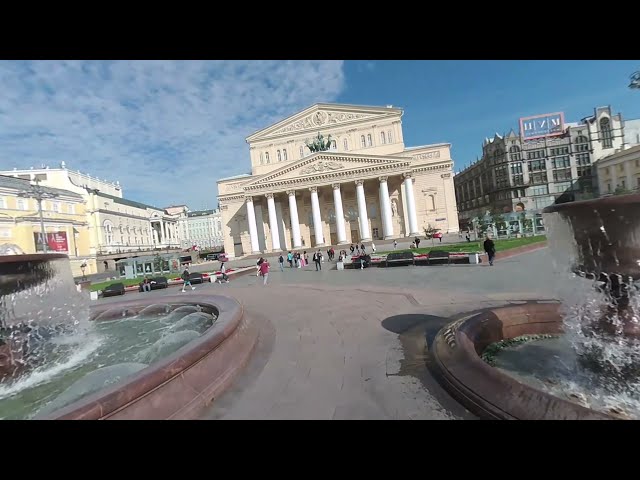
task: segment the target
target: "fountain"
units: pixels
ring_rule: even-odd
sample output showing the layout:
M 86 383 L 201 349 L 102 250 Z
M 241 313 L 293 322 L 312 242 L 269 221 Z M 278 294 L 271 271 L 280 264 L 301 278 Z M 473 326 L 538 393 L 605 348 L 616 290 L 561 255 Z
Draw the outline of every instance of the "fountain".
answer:
M 60 254 L 24 255 L 17 246 L 0 246 L 0 419 L 54 418 L 71 419 L 142 419 L 195 418 L 202 408 L 227 387 L 247 361 L 257 341 L 257 327 L 244 321 L 241 307 L 232 299 L 215 295 L 170 296 L 132 294 L 132 300 L 100 303 L 92 308 L 87 294 L 76 290 L 72 277 L 68 257 Z
M 494 309 L 450 323 L 438 333 L 432 345 L 433 367 L 442 384 L 454 397 L 482 418 L 505 419 L 640 419 L 640 297 L 637 283 L 640 278 L 640 194 L 630 194 L 554 205 L 544 210 L 544 220 L 547 227 L 549 248 L 560 279 L 559 301 L 536 301 Z

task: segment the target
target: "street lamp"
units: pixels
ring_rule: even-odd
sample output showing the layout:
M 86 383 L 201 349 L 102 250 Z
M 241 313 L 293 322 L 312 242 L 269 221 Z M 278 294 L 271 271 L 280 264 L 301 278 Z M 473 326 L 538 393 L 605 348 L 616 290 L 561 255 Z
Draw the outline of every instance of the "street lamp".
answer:
M 17 196 L 25 198 L 32 198 L 37 201 L 39 213 L 41 230 L 41 236 L 43 248 L 43 252 L 47 254 L 48 248 L 48 244 L 46 234 L 42 205 L 42 201 L 45 199 L 50 199 L 58 197 L 60 195 L 49 192 L 45 192 L 42 186 L 40 186 L 40 181 L 37 177 L 34 181 L 35 184 L 31 184 L 29 189 L 18 193 Z
M 640 71 L 637 71 L 630 76 L 630 81 L 631 79 L 629 86 L 630 89 L 640 89 Z

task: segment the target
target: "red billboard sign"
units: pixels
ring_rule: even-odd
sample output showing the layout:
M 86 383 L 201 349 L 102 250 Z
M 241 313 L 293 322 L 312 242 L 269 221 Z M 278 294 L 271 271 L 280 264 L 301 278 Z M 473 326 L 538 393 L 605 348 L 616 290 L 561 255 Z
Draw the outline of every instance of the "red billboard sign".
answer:
M 55 252 L 68 253 L 68 245 L 67 236 L 66 232 L 47 232 L 47 247 L 49 252 Z M 34 239 L 36 247 L 36 251 L 41 252 L 45 252 L 42 243 L 42 234 L 38 232 L 34 234 Z

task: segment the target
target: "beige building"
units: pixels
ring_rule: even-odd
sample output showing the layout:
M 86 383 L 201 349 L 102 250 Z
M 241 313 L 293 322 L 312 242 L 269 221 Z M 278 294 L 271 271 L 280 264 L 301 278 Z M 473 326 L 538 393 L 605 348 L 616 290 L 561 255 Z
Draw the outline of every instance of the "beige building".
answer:
M 0 174 L 28 181 L 38 180 L 42 186 L 62 190 L 73 193 L 80 197 L 83 204 L 82 213 L 87 228 L 90 245 L 88 253 L 92 256 L 94 264 L 97 256 L 115 253 L 137 252 L 157 248 L 178 248 L 180 244 L 178 222 L 180 216 L 179 212 L 170 213 L 164 209 L 125 199 L 119 182 L 112 182 L 70 169 L 62 162 L 58 168 L 43 167 L 39 168 L 16 169 L 0 172 Z M 97 264 L 98 271 L 103 271 L 104 266 L 101 261 Z
M 640 191 L 640 144 L 639 145 L 623 150 L 601 159 L 597 164 L 598 174 L 599 188 L 601 195 L 615 194 L 616 192 L 623 193 L 635 191 Z
M 407 148 L 404 143 L 402 127 L 403 109 L 391 107 L 375 107 L 334 104 L 316 104 L 248 137 L 252 173 L 219 180 L 218 186 L 225 250 L 231 256 L 387 239 L 424 234 L 424 229 L 429 226 L 450 232 L 458 231 L 457 209 L 453 185 L 453 161 L 450 155 L 450 144 L 444 143 Z M 320 134 L 329 144 L 328 150 L 311 152 L 308 146 Z
M 46 235 L 47 251 L 51 253 L 63 253 L 69 256 L 73 275 L 78 276 L 82 274 L 81 265 L 85 265 L 85 274 L 97 273 L 95 257 L 91 255 L 90 238 L 84 199 L 80 194 L 68 190 L 46 187 L 41 187 L 42 194 L 46 197 L 42 201 L 42 219 Z M 0 244 L 16 244 L 25 254 L 43 253 L 42 228 L 39 207 L 33 185 L 29 180 L 0 175 Z

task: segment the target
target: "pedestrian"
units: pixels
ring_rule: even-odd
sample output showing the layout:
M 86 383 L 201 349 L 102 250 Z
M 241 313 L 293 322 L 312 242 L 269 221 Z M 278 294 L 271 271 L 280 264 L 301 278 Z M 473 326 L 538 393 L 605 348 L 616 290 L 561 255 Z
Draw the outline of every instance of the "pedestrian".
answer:
M 483 245 L 484 249 L 487 254 L 490 266 L 493 266 L 495 256 L 496 252 L 495 245 L 489 234 L 487 234 Z
M 218 283 L 222 284 L 223 279 L 226 283 L 229 283 L 228 277 L 226 273 L 226 266 L 224 262 L 221 262 L 220 272 L 221 274 L 221 278 L 218 278 Z
M 187 266 L 180 277 L 183 279 L 183 283 L 182 292 L 185 292 L 185 288 L 187 285 L 191 287 L 192 290 L 195 290 L 195 288 L 192 284 L 191 285 L 189 268 Z
M 376 253 L 376 248 L 374 243 L 372 241 L 371 245 L 372 253 L 376 254 L 374 253 Z
M 353 244 L 351 244 L 350 249 L 351 255 L 353 256 L 355 248 Z
M 303 253 L 305 266 L 309 265 L 309 259 L 307 251 L 304 251 Z
M 397 248 L 397 242 L 398 241 L 394 240 L 393 245 L 393 249 L 396 250 Z
M 279 257 L 279 265 L 281 272 L 284 272 L 284 257 L 281 253 Z
M 290 268 L 293 268 L 293 255 L 291 251 L 289 251 L 287 257 L 288 262 L 290 266 Z
M 151 282 L 146 275 L 145 275 L 143 279 L 142 286 L 143 292 L 147 291 L 151 291 Z
M 415 237 L 415 242 L 416 248 L 419 248 L 420 242 L 420 241 L 419 237 Z
M 261 264 L 264 260 L 261 256 L 257 262 L 256 267 L 257 270 L 256 275 L 257 277 L 260 276 L 260 266 Z
M 316 271 L 321 271 L 322 267 L 321 266 L 322 255 L 319 249 L 318 251 L 314 253 L 313 258 L 314 263 L 315 261 Z
M 260 273 L 263 277 L 263 285 L 267 285 L 268 278 L 269 272 L 269 268 L 270 266 L 267 260 L 265 260 L 261 263 L 260 268 Z

